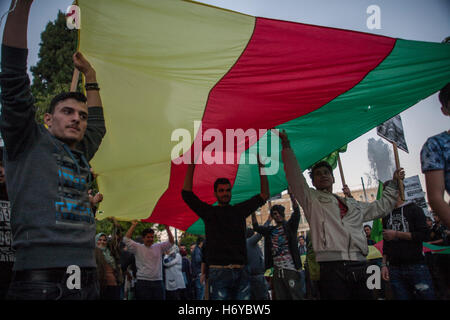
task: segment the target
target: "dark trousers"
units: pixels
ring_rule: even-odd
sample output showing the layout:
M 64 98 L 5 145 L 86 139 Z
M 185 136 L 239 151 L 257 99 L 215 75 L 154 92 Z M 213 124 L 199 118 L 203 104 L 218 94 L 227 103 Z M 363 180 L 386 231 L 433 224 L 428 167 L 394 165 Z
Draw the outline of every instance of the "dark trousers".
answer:
M 320 297 L 323 300 L 373 300 L 373 295 L 367 286 L 367 279 L 369 275 L 367 273 L 367 262 L 339 261 L 334 261 L 332 262 L 320 262 L 320 279 L 319 283 Z
M 136 300 L 165 300 L 165 291 L 162 280 L 158 281 L 137 280 L 135 291 L 136 295 Z
M 30 270 L 15 272 L 8 293 L 7 299 L 10 300 L 97 300 L 99 297 L 99 285 L 97 275 L 97 270 L 94 268 L 81 269 L 80 285 L 80 289 L 70 288 L 67 283 L 69 279 L 65 269 L 52 269 Z
M 100 291 L 100 299 L 103 300 L 120 300 L 121 298 L 121 286 L 104 286 L 106 287 L 102 287 Z

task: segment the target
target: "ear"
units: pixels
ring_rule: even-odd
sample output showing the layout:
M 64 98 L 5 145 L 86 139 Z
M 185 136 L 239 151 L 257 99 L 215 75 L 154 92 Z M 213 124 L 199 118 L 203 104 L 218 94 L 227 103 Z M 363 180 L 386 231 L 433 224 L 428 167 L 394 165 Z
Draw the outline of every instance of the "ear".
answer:
M 52 114 L 48 113 L 45 113 L 44 116 L 44 123 L 48 126 L 46 127 L 51 128 L 52 124 L 53 117 Z
M 450 116 L 450 111 L 446 108 L 442 106 L 441 109 L 442 113 L 446 116 Z

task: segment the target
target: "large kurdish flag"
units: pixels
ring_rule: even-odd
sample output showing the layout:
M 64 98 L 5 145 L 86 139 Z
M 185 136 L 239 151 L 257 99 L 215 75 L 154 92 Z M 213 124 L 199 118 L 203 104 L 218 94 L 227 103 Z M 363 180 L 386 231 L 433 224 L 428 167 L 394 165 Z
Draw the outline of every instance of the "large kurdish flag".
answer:
M 194 233 L 204 233 L 204 225 L 180 198 L 187 165 L 171 162 L 172 151 L 179 141 L 172 141 L 172 134 L 182 128 L 190 131 L 189 146 L 195 141 L 204 149 L 212 146 L 201 134 L 213 129 L 225 136 L 228 129 L 256 130 L 274 128 L 286 130 L 301 166 L 306 168 L 359 136 L 439 90 L 450 80 L 450 45 L 397 39 L 353 31 L 255 17 L 191 2 L 175 0 L 77 0 L 81 10 L 80 49 L 95 67 L 101 90 L 108 132 L 92 164 L 99 177 L 99 186 L 105 198 L 102 204 L 103 217 L 114 216 L 123 220 L 140 219 L 169 225 Z M 194 175 L 194 192 L 204 201 L 214 204 L 213 184 L 217 177 L 228 177 L 233 185 L 233 204 L 259 193 L 259 178 L 257 165 L 235 161 L 234 164 L 198 164 Z M 270 131 L 263 136 L 255 135 L 237 139 L 234 154 L 236 159 L 246 159 L 266 142 L 270 147 Z M 287 188 L 280 152 L 275 147 L 270 155 L 270 165 L 280 167 L 269 179 L 271 193 L 276 194 Z M 225 157 L 230 155 L 216 149 L 216 155 Z M 194 121 L 201 121 L 201 127 L 194 125 Z

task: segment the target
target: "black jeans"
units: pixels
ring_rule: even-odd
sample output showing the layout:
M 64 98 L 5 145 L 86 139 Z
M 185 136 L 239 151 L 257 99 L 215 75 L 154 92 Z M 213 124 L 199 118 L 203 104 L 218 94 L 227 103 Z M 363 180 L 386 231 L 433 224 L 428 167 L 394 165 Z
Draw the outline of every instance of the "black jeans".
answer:
M 320 276 L 319 287 L 321 300 L 372 300 L 373 296 L 366 283 L 369 275 L 366 273 L 368 265 L 367 262 L 346 261 L 333 261 L 331 262 L 320 262 Z
M 99 297 L 99 285 L 97 276 L 97 272 L 95 268 L 82 269 L 80 279 L 80 289 L 73 288 L 69 288 L 67 283 L 68 277 L 64 270 L 53 269 L 43 270 L 30 270 L 23 272 L 14 273 L 13 279 L 9 289 L 7 299 L 10 300 L 97 300 Z M 39 272 L 39 277 L 35 277 L 34 273 Z

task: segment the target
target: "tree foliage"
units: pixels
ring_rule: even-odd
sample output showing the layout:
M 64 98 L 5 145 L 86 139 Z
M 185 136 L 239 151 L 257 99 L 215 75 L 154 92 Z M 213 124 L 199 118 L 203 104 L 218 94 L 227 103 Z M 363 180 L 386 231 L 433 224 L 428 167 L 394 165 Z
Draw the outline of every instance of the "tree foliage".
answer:
M 38 55 L 39 60 L 36 65 L 30 68 L 33 78 L 31 89 L 35 99 L 36 113 L 36 120 L 41 123 L 43 122 L 43 116 L 48 108 L 51 100 L 55 95 L 63 91 L 69 91 L 70 89 L 74 67 L 72 57 L 76 50 L 77 46 L 77 31 L 66 28 L 66 23 L 65 14 L 59 10 L 56 20 L 48 23 L 45 29 L 41 34 L 41 38 L 40 47 Z

